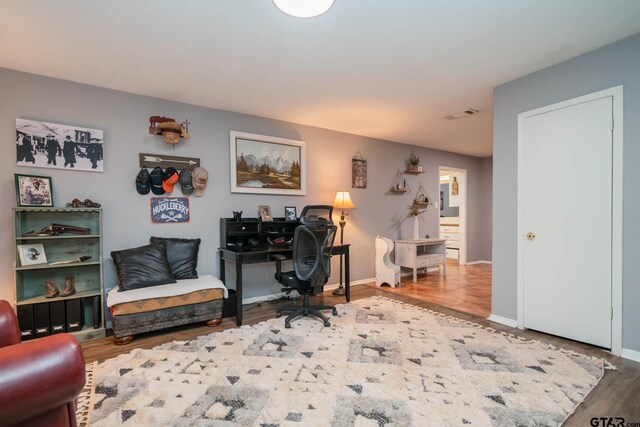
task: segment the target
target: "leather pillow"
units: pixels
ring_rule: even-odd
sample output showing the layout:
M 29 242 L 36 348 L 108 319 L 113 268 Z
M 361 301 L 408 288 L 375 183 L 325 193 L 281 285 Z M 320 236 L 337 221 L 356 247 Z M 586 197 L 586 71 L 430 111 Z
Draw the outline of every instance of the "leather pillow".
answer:
M 157 243 L 162 242 L 166 243 L 167 253 L 167 257 L 174 279 L 193 279 L 198 278 L 197 269 L 198 255 L 201 239 L 164 238 L 160 237 L 150 237 L 151 243 Z
M 124 291 L 153 286 L 176 283 L 170 269 L 166 254 L 166 245 L 161 242 L 140 247 L 111 252 L 111 256 L 114 261 L 117 270 L 119 291 Z

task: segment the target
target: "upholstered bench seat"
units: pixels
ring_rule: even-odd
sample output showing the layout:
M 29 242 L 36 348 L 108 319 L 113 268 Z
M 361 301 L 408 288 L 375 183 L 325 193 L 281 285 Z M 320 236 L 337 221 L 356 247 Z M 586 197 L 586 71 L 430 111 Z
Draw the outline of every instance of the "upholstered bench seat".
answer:
M 223 283 L 217 278 L 211 275 L 203 275 L 195 279 L 182 279 L 172 284 L 147 287 L 120 292 L 116 286 L 107 293 L 107 305 L 111 313 L 115 344 L 124 344 L 132 341 L 134 335 L 176 326 L 205 321 L 210 326 L 221 324 L 223 299 L 229 296 Z

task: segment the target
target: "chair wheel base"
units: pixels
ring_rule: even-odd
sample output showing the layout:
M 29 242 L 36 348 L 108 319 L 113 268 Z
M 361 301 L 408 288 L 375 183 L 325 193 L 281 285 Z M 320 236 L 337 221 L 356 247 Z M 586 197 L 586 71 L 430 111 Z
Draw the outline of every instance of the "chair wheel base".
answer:
M 331 326 L 329 321 L 325 321 L 324 324 L 325 327 L 329 327 Z

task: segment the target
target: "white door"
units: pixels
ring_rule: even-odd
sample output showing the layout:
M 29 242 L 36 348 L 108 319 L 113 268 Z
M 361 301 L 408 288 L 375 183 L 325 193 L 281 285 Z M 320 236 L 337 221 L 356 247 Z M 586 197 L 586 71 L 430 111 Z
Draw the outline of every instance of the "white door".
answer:
M 522 202 L 522 215 L 525 234 L 523 238 L 523 323 L 524 327 L 611 349 L 612 181 L 612 97 L 607 97 L 525 118 L 521 123 L 521 135 L 523 139 Z

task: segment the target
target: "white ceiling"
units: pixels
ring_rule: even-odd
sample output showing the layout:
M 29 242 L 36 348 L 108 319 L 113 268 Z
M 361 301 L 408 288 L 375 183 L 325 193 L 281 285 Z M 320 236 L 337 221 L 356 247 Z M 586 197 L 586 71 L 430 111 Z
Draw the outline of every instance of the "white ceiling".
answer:
M 0 67 L 18 70 L 204 106 L 268 117 L 351 133 L 484 157 L 492 153 L 492 88 L 510 80 L 640 32 L 640 1 L 636 0 L 338 0 L 326 14 L 312 19 L 291 18 L 276 9 L 270 0 L 3 0 L 0 9 Z M 480 114 L 451 122 L 442 117 L 469 108 L 480 109 Z

